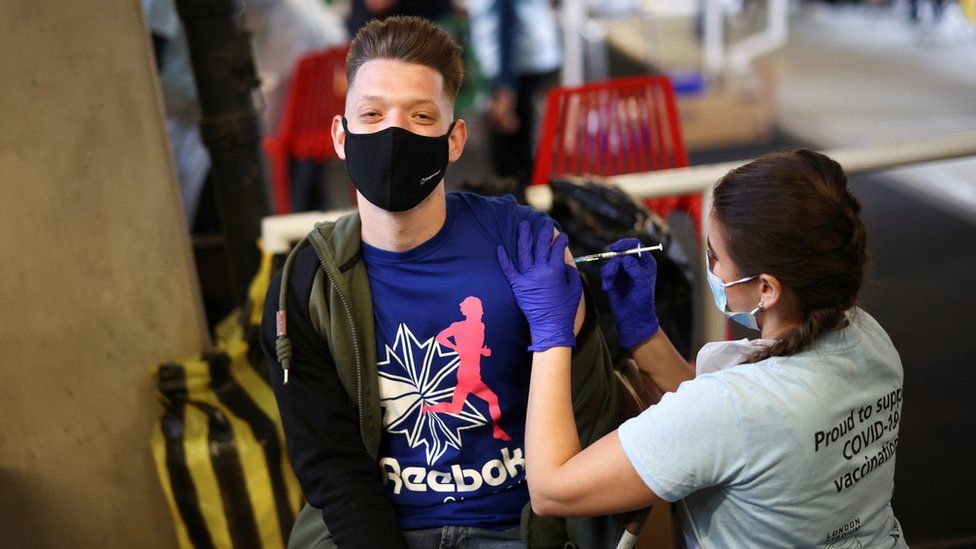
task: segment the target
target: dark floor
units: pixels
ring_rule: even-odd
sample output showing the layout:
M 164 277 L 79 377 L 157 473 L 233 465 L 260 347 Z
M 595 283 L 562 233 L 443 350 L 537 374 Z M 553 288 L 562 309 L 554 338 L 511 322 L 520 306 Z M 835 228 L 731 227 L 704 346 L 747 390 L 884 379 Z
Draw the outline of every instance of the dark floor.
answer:
M 851 182 L 864 207 L 862 216 L 868 231 L 871 270 L 864 294 L 864 306 L 887 330 L 902 357 L 905 374 L 903 409 L 896 472 L 896 488 L 893 505 L 909 541 L 969 537 L 969 547 L 976 546 L 976 520 L 972 498 L 976 490 L 976 443 L 976 399 L 971 392 L 976 385 L 976 342 L 971 315 L 976 309 L 976 226 L 912 199 L 889 184 L 883 175 L 856 177 Z

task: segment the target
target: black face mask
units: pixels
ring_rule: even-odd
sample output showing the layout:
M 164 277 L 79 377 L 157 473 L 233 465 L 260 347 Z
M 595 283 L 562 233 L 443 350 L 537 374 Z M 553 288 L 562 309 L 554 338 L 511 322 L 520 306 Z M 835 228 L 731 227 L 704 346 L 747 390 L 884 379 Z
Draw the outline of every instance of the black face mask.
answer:
M 372 204 L 387 211 L 399 212 L 414 208 L 430 195 L 444 176 L 449 160 L 448 140 L 454 127 L 453 121 L 446 135 L 438 137 L 421 136 L 399 127 L 390 127 L 374 133 L 353 134 L 348 131 L 347 120 L 343 117 L 342 122 L 346 137 L 345 142 L 346 166 L 348 174 L 357 190 Z

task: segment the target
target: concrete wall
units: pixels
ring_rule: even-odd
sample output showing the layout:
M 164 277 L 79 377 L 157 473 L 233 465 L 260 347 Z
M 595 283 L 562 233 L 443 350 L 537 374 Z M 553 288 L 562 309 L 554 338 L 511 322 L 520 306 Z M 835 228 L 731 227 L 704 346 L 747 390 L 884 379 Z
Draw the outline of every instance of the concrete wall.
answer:
M 175 535 L 152 462 L 147 438 L 160 411 L 149 375 L 157 362 L 199 352 L 203 341 L 197 294 L 177 188 L 169 162 L 158 87 L 139 0 L 0 0 L 0 202 L 0 547 L 140 547 L 176 547 Z

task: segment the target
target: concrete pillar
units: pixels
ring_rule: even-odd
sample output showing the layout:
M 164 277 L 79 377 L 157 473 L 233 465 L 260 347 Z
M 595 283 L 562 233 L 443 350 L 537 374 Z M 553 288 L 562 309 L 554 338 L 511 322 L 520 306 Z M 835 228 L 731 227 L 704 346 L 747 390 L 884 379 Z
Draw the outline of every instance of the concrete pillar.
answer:
M 161 412 L 149 374 L 155 363 L 198 353 L 205 343 L 196 284 L 177 186 L 171 167 L 151 50 L 139 0 L 0 0 L 0 114 L 0 357 L 0 547 L 176 547 L 175 534 L 155 472 L 148 443 L 151 428 Z

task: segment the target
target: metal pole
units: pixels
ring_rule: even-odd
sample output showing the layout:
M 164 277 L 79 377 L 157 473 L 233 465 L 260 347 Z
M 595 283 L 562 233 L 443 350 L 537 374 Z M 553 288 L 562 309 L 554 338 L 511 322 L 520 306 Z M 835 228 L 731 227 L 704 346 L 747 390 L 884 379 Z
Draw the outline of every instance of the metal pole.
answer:
M 704 11 L 704 64 L 705 72 L 710 82 L 715 82 L 721 77 L 725 64 L 724 10 L 721 0 L 705 0 L 702 4 Z
M 823 153 L 840 163 L 848 175 L 887 169 L 900 166 L 976 155 L 976 130 L 958 133 L 864 147 L 848 147 L 824 150 Z M 700 192 L 710 187 L 730 170 L 751 161 L 745 159 L 715 164 L 608 177 L 608 181 L 636 198 L 676 195 Z M 525 197 L 534 205 L 537 199 L 544 204 L 547 199 L 541 185 L 538 191 L 531 186 Z
M 201 130 L 203 140 L 210 153 L 217 201 L 230 269 L 233 295 L 238 303 L 244 303 L 250 280 L 259 267 L 260 253 L 256 244 L 259 236 L 261 218 L 269 213 L 260 144 L 261 134 L 258 118 L 253 102 L 253 91 L 259 84 L 253 64 L 249 35 L 241 28 L 239 18 L 244 9 L 241 0 L 176 0 L 177 9 L 183 22 L 193 69 L 202 117 Z
M 788 0 L 767 0 L 767 22 L 764 30 L 737 43 L 733 46 L 729 55 L 734 70 L 741 74 L 747 74 L 754 59 L 764 54 L 784 46 L 788 40 L 788 25 L 789 11 Z
M 586 18 L 586 3 L 582 0 L 567 0 L 562 3 L 561 13 L 563 36 L 563 44 L 564 58 L 562 74 L 562 86 L 574 86 L 582 84 L 584 80 L 584 70 L 583 66 L 584 56 L 582 31 Z

